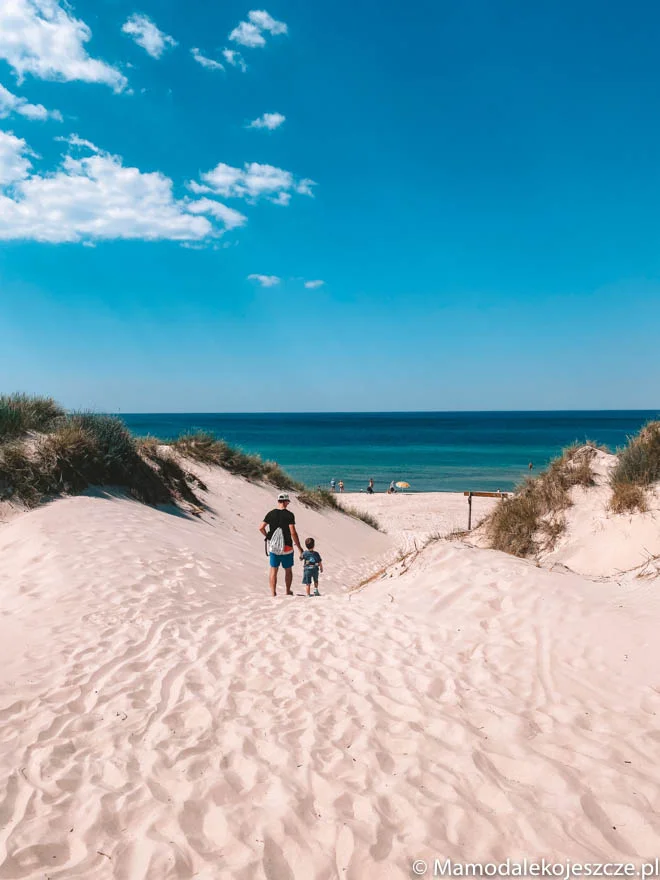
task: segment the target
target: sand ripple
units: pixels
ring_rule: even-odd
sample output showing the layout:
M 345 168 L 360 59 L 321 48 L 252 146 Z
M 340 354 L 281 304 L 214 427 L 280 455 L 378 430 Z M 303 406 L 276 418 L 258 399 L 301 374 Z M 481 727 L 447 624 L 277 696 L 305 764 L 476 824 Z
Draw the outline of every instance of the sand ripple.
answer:
M 6 614 L 13 614 L 25 650 L 21 666 L 7 661 L 0 704 L 0 879 L 84 878 L 126 880 L 145 878 L 374 880 L 409 877 L 412 858 L 450 858 L 473 861 L 528 857 L 618 860 L 655 857 L 660 849 L 660 691 L 643 660 L 653 629 L 643 629 L 643 608 L 655 608 L 642 587 L 621 597 L 611 585 L 592 585 L 490 553 L 457 546 L 429 550 L 403 578 L 386 577 L 351 597 L 336 589 L 319 599 L 268 599 L 262 578 L 232 592 L 219 588 L 225 556 L 195 550 L 184 521 L 179 544 L 158 556 L 131 539 L 136 523 L 123 512 L 100 562 L 93 516 L 67 556 L 50 548 L 45 530 L 38 563 L 6 588 Z M 26 614 L 32 608 L 52 609 L 52 619 Z M 157 513 L 130 508 L 130 516 L 163 516 Z

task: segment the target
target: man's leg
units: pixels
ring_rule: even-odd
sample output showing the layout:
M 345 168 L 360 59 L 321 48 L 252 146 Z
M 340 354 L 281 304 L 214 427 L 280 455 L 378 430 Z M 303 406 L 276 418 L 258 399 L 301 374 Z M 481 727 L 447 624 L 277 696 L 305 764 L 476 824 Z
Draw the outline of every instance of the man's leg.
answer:
M 271 564 L 269 575 L 269 582 L 272 596 L 276 596 L 277 578 L 279 565 L 275 565 Z
M 280 557 L 285 576 L 286 594 L 289 595 L 293 595 L 291 588 L 293 575 L 294 553 L 292 552 L 289 554 L 285 554 Z

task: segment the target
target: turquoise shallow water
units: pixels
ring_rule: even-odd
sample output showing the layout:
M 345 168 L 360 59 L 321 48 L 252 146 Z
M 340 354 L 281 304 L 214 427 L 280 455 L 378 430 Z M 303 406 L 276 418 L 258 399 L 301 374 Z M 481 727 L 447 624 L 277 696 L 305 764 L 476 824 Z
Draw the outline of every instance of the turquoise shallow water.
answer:
M 563 412 L 276 414 L 130 414 L 121 416 L 134 434 L 173 437 L 190 430 L 208 430 L 232 444 L 276 461 L 296 478 L 310 485 L 328 486 L 330 479 L 343 480 L 347 491 L 364 490 L 370 476 L 374 478 L 377 491 L 384 491 L 391 480 L 406 480 L 414 491 L 509 490 L 527 474 L 530 460 L 536 473 L 567 444 L 588 438 L 616 449 L 650 419 L 658 417 L 659 411 L 575 411 Z

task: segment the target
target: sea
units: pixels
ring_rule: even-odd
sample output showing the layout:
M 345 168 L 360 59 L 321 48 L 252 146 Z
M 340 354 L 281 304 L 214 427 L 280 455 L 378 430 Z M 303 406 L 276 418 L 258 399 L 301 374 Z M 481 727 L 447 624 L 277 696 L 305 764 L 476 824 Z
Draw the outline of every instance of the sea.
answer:
M 538 473 L 568 445 L 589 439 L 616 451 L 649 420 L 660 417 L 660 410 L 637 411 L 325 413 L 239 414 L 233 413 L 119 414 L 134 435 L 172 438 L 187 432 L 206 431 L 248 452 L 279 463 L 292 476 L 310 486 L 328 488 L 331 480 L 343 480 L 347 492 L 364 491 L 370 478 L 374 480 L 376 491 L 385 491 L 392 480 L 410 483 L 410 492 L 445 491 L 509 491 L 529 475 Z

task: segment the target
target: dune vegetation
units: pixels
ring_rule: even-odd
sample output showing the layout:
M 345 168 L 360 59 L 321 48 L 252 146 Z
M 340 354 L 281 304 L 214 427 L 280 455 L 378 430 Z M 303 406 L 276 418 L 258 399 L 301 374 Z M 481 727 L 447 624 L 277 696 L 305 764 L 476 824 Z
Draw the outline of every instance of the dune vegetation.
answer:
M 644 426 L 638 434 L 630 438 L 627 444 L 617 455 L 618 460 L 610 475 L 610 483 L 612 490 L 610 509 L 616 513 L 620 513 L 647 510 L 647 489 L 660 480 L 660 421 L 653 421 Z
M 331 493 L 321 490 L 311 490 L 293 479 L 277 464 L 233 447 L 208 432 L 189 433 L 173 439 L 151 437 L 135 438 L 119 418 L 95 413 L 68 413 L 52 399 L 24 394 L 0 395 L 0 500 L 18 501 L 30 508 L 57 496 L 79 493 L 92 486 L 121 488 L 140 501 L 152 505 L 180 504 L 184 502 L 203 507 L 197 492 L 206 488 L 202 480 L 186 466 L 186 461 L 220 467 L 249 481 L 269 484 L 279 489 L 296 492 L 300 503 L 314 509 L 329 508 L 343 511 L 375 528 L 379 525 L 370 515 L 342 508 Z
M 575 485 L 588 486 L 593 485 L 593 473 L 591 463 L 597 449 L 604 448 L 588 441 L 583 445 L 575 445 L 567 449 L 546 470 L 535 478 L 526 480 L 509 499 L 503 501 L 483 524 L 489 546 L 521 557 L 529 557 L 552 550 L 557 540 L 564 532 L 566 525 L 564 511 L 573 504 L 569 490 Z M 609 480 L 611 491 L 608 508 L 615 514 L 647 511 L 650 488 L 660 481 L 660 421 L 651 421 L 616 452 L 616 460 L 610 471 Z
M 551 462 L 546 471 L 533 478 L 528 478 L 513 495 L 501 502 L 486 520 L 484 525 L 489 547 L 521 557 L 529 557 L 541 552 L 550 550 L 566 528 L 564 513 L 572 504 L 570 489 L 575 486 L 587 487 L 594 484 L 592 461 L 597 449 L 594 443 L 584 445 L 574 445 L 564 450 L 561 456 Z
M 24 435 L 31 431 L 47 431 L 53 428 L 56 423 L 65 416 L 65 411 L 53 399 L 22 394 L 16 394 L 10 395 L 0 394 L 0 442 Z
M 183 435 L 171 441 L 171 447 L 181 455 L 205 464 L 220 466 L 231 473 L 253 481 L 269 483 L 282 490 L 304 490 L 303 484 L 294 480 L 274 462 L 263 460 L 260 456 L 246 453 L 218 439 L 212 434 L 205 432 L 197 432 Z
M 18 501 L 31 508 L 45 500 L 65 494 L 76 494 L 91 486 L 117 487 L 125 489 L 138 500 L 151 505 L 170 504 L 184 501 L 199 503 L 194 489 L 203 487 L 200 480 L 182 467 L 181 463 L 152 446 L 142 446 L 118 418 L 88 413 L 67 414 L 51 400 L 17 395 L 5 396 L 0 399 L 0 499 Z

